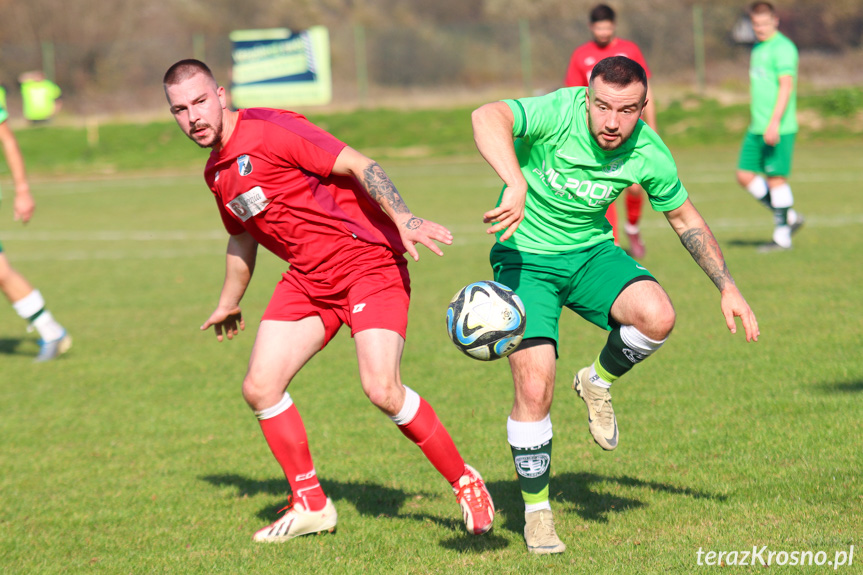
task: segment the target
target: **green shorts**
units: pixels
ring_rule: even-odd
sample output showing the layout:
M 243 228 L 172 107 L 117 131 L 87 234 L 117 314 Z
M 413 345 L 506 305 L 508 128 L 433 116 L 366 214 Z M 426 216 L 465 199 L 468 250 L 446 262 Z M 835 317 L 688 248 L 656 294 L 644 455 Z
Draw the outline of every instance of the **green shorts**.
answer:
M 769 176 L 786 177 L 790 176 L 796 134 L 782 134 L 779 143 L 775 146 L 769 146 L 764 142 L 763 135 L 747 132 L 744 138 L 739 157 L 738 168 L 741 170 L 765 174 Z
M 648 271 L 611 240 L 584 248 L 554 255 L 521 252 L 496 243 L 489 254 L 495 280 L 511 288 L 523 301 L 527 316 L 525 338 L 548 338 L 557 343 L 559 338 L 558 324 L 563 307 L 567 307 L 588 321 L 606 330 L 610 330 L 617 324 L 609 316 L 612 305 L 623 289 L 635 281 L 646 280 L 656 281 Z

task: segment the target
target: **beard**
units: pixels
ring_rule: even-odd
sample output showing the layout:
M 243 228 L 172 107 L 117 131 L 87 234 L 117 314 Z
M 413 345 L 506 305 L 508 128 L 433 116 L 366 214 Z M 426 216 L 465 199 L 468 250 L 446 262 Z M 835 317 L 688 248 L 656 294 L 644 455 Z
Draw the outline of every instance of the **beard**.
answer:
M 187 136 L 201 148 L 211 148 L 221 141 L 222 133 L 222 123 L 220 117 L 216 126 L 203 122 L 197 122 L 190 132 Z M 212 138 L 200 139 L 195 136 L 194 132 L 201 129 L 210 129 L 212 132 Z
M 600 148 L 606 151 L 611 151 L 616 149 L 622 145 L 627 140 L 629 136 L 623 134 L 619 131 L 615 133 L 620 137 L 612 142 L 607 141 L 601 137 L 602 131 L 601 129 L 597 129 L 594 125 L 591 115 L 588 112 L 588 125 L 591 136 Z

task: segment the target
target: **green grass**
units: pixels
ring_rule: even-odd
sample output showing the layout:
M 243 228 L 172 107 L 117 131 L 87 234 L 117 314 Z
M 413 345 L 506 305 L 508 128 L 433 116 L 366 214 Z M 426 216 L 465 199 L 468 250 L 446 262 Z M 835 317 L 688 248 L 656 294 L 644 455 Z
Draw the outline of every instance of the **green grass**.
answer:
M 444 314 L 449 297 L 467 282 L 490 277 L 482 213 L 497 197 L 497 178 L 476 156 L 392 161 L 384 164 L 416 213 L 450 226 L 457 239 L 441 259 L 425 251 L 411 268 L 414 290 L 402 377 L 435 407 L 468 461 L 483 472 L 500 512 L 493 533 L 478 538 L 465 535 L 450 488 L 393 425 L 366 400 L 358 384 L 352 340 L 343 332 L 296 378 L 290 390 L 306 422 L 319 476 L 340 513 L 337 535 L 298 539 L 286 545 L 254 545 L 250 534 L 275 518 L 287 486 L 239 392 L 258 318 L 284 265 L 265 252 L 243 304 L 249 326 L 238 340 L 220 343 L 197 330 L 218 299 L 226 239 L 199 173 L 204 153 L 183 142 L 195 175 L 124 175 L 112 178 L 40 179 L 33 186 L 39 208 L 27 228 L 12 223 L 9 198 L 0 211 L 0 237 L 12 262 L 43 292 L 55 316 L 68 326 L 76 342 L 69 354 L 56 362 L 34 366 L 35 338 L 7 306 L 0 314 L 0 568 L 7 573 L 684 573 L 719 571 L 696 565 L 697 550 L 742 550 L 763 545 L 774 551 L 846 551 L 855 544 L 855 565 L 838 572 L 859 572 L 863 493 L 861 482 L 863 300 L 860 296 L 863 209 L 861 144 L 801 144 L 792 181 L 799 210 L 809 218 L 790 253 L 758 255 L 753 247 L 770 236 L 771 216 L 732 182 L 737 145 L 672 148 L 694 202 L 712 225 L 742 291 L 758 315 L 762 336 L 756 345 L 726 331 L 714 287 L 688 256 L 659 213 L 645 213 L 646 264 L 672 296 L 679 321 L 665 348 L 613 387 L 622 443 L 614 453 L 603 452 L 590 440 L 582 407 L 568 388 L 572 374 L 595 358 L 605 334 L 569 313 L 562 320 L 551 496 L 559 532 L 570 549 L 559 557 L 528 557 L 522 540 L 523 510 L 504 429 L 513 394 L 506 362 L 480 363 L 460 355 L 444 336 Z M 152 125 L 141 129 L 148 139 L 164 132 Z

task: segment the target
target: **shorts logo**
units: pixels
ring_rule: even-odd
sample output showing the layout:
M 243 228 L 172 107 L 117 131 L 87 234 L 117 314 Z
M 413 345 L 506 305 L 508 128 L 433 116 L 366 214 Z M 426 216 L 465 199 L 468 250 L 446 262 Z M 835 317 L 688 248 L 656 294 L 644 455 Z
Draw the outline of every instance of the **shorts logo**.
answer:
M 220 171 L 218 171 L 215 173 L 214 182 L 218 182 L 220 177 Z
M 271 201 L 265 196 L 261 186 L 257 186 L 238 196 L 225 206 L 241 220 L 245 222 L 250 218 L 264 211 Z
M 366 303 L 359 303 L 361 304 L 356 304 L 353 309 L 352 313 L 361 313 L 366 305 Z
M 518 474 L 526 478 L 535 478 L 544 474 L 548 469 L 550 462 L 550 458 L 549 454 L 543 453 L 535 453 L 527 455 L 519 455 L 514 458 L 514 461 Z
M 248 155 L 245 154 L 238 157 L 237 160 L 238 169 L 240 176 L 246 176 L 252 173 L 253 168 L 252 164 Z

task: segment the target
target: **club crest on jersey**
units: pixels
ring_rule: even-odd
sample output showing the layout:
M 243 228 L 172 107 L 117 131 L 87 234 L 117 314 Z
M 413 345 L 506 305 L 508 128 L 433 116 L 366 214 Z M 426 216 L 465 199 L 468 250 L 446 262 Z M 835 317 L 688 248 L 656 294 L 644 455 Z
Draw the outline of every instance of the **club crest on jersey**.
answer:
M 262 212 L 266 209 L 270 202 L 259 185 L 238 196 L 225 206 L 242 221 L 246 221 L 250 218 Z
M 618 173 L 622 168 L 625 162 L 624 158 L 618 158 L 603 166 L 603 172 L 608 175 L 612 175 Z
M 238 169 L 240 176 L 246 176 L 252 173 L 253 167 L 250 158 L 247 154 L 245 154 L 238 157 L 237 160 Z

